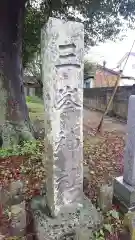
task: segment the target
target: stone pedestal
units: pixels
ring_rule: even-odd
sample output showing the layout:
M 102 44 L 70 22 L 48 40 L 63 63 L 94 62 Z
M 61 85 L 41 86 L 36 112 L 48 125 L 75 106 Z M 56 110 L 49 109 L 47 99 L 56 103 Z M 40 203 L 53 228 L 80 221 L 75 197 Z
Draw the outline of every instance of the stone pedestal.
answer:
M 123 176 L 121 176 L 114 179 L 114 196 L 121 205 L 121 210 L 124 212 L 126 212 L 130 210 L 135 210 L 135 188 L 125 183 L 124 179 L 123 181 Z
M 133 94 L 129 99 L 128 113 L 127 130 L 127 139 L 124 157 L 124 172 L 123 176 L 119 177 L 114 180 L 114 197 L 120 201 L 122 205 L 126 207 L 127 211 L 130 209 L 135 209 L 135 97 Z
M 95 208 L 88 199 L 84 196 L 83 199 L 82 203 L 82 207 L 74 208 L 73 207 L 69 208 L 67 212 L 65 211 L 58 214 L 56 218 L 52 218 L 47 216 L 45 213 L 47 210 L 47 208 L 45 212 L 41 211 L 39 211 L 40 207 L 38 205 L 38 211 L 37 211 L 33 208 L 32 210 L 35 224 L 34 227 L 36 230 L 37 236 L 39 240 L 72 240 L 70 239 L 77 240 L 87 240 L 92 239 L 93 231 L 98 229 L 99 227 L 100 229 L 101 221 L 102 219 L 100 214 L 97 212 Z M 34 203 L 34 199 L 33 202 L 32 206 L 36 206 L 37 203 Z

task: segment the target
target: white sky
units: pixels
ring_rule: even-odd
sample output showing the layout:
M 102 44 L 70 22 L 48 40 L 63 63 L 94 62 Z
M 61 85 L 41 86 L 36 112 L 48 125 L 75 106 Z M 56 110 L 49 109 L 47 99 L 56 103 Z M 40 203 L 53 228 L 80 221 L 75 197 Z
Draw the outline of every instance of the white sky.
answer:
M 127 30 L 126 35 L 126 36 L 122 41 L 118 40 L 116 42 L 108 41 L 107 41 L 104 43 L 99 44 L 99 45 L 92 48 L 91 49 L 88 53 L 88 54 L 87 58 L 100 64 L 102 64 L 104 60 L 107 62 L 106 67 L 111 68 L 116 68 L 117 64 L 121 59 L 124 55 L 125 53 L 130 51 L 132 45 L 135 38 L 135 30 Z M 135 44 L 132 51 L 133 52 L 135 52 Z

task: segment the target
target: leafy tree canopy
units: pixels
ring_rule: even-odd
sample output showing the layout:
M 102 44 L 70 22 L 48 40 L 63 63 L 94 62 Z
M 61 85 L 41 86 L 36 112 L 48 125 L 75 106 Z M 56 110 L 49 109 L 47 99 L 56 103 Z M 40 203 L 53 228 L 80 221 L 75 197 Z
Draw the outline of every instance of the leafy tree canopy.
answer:
M 103 41 L 107 39 L 114 39 L 117 34 L 119 33 L 122 28 L 123 20 L 127 20 L 128 24 L 132 27 L 135 19 L 135 0 L 27 0 L 26 3 L 26 11 L 24 28 L 23 45 L 23 64 L 25 68 L 28 62 L 30 62 L 34 55 L 34 53 L 40 51 L 40 32 L 41 28 L 47 21 L 50 16 L 59 18 L 63 18 L 69 20 L 74 20 L 79 21 L 84 23 L 85 29 L 85 43 L 87 47 L 95 44 L 99 41 Z
M 98 64 L 96 62 L 88 61 L 90 60 L 85 60 L 84 63 L 84 78 L 88 76 L 91 77 L 89 76 L 94 76 L 96 72 Z

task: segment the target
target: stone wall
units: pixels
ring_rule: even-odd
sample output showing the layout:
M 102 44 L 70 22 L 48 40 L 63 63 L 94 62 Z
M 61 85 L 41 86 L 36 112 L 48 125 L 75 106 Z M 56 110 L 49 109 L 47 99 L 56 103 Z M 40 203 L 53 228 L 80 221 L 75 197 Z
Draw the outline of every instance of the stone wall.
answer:
M 89 108 L 94 109 L 101 111 L 104 111 L 109 100 L 112 94 L 114 88 L 112 87 L 105 87 L 101 88 L 98 88 L 84 89 L 84 106 Z M 110 114 L 121 118 L 126 120 L 127 118 L 128 102 L 129 96 L 133 94 L 135 95 L 135 85 L 131 86 L 124 86 L 118 87 L 117 91 L 111 106 L 110 105 L 109 114 Z

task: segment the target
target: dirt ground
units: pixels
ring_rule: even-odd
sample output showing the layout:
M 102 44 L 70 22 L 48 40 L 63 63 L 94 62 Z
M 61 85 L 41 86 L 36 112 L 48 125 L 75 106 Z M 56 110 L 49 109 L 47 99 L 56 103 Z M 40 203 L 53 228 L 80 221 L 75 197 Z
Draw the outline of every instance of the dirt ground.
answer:
M 114 131 L 120 134 L 121 135 L 125 136 L 126 132 L 126 122 L 123 121 L 123 122 L 115 118 L 107 116 L 105 116 L 102 127 L 103 131 L 107 131 L 110 132 Z M 88 130 L 89 127 L 93 129 L 95 128 L 96 129 L 99 123 L 102 116 L 102 113 L 97 111 L 89 110 L 84 108 L 83 115 L 84 132 L 86 132 L 86 128 Z
M 98 187 L 105 184 L 112 184 L 114 178 L 119 176 L 123 174 L 123 158 L 125 142 L 126 130 L 126 122 L 120 120 L 112 117 L 106 116 L 104 119 L 101 133 L 95 134 L 98 126 L 100 122 L 102 116 L 101 112 L 89 110 L 84 108 L 83 115 L 83 121 L 84 143 L 84 166 L 87 166 L 89 170 L 86 177 L 88 181 L 84 182 L 84 191 L 87 196 L 91 199 L 94 204 L 97 204 L 98 194 Z M 118 227 L 111 224 L 113 227 L 113 233 L 104 239 L 111 240 L 109 239 L 130 240 L 129 232 L 125 231 L 123 227 L 123 217 L 121 220 L 121 227 Z M 118 210 L 119 212 L 119 206 L 113 206 L 111 207 Z M 115 232 L 120 234 L 118 238 L 115 237 Z

